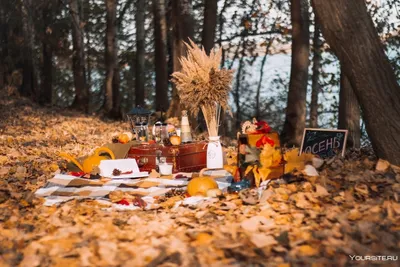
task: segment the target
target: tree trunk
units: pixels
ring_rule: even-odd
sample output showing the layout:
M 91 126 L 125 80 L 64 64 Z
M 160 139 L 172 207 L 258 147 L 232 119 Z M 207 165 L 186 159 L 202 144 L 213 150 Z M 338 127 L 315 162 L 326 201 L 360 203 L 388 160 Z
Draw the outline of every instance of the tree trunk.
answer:
M 136 105 L 144 106 L 145 102 L 145 42 L 145 29 L 144 25 L 145 15 L 145 0 L 137 0 L 136 13 L 136 45 L 135 68 L 135 101 Z
M 167 111 L 169 105 L 168 96 L 168 76 L 167 53 L 167 29 L 165 7 L 165 0 L 153 0 L 154 25 L 155 45 L 155 57 L 156 65 L 155 63 L 156 81 L 156 96 L 155 107 L 156 111 Z
M 172 0 L 172 25 L 173 67 L 173 72 L 178 71 L 182 68 L 179 60 L 182 56 L 186 56 L 186 48 L 183 42 L 188 42 L 190 37 L 193 41 L 194 31 L 194 20 L 192 14 L 192 6 L 190 0 Z M 174 85 L 172 91 L 172 97 L 169 108 L 167 113 L 167 117 L 179 117 L 181 114 L 181 105 L 177 89 Z M 192 124 L 196 122 L 191 119 L 192 127 L 196 126 Z M 187 102 L 182 104 L 188 104 Z
M 70 0 L 70 11 L 72 19 L 72 29 L 73 51 L 73 70 L 75 93 L 75 98 L 72 107 L 76 109 L 88 112 L 89 99 L 87 83 L 86 82 L 84 47 L 83 30 L 81 24 L 81 18 L 78 0 Z
M 308 2 L 305 0 L 291 0 L 292 39 L 292 51 L 291 72 L 285 121 L 282 134 L 282 142 L 288 145 L 300 145 L 305 126 L 306 114 L 306 99 L 308 79 L 309 53 L 309 23 Z
M 270 38 L 267 45 L 266 46 L 265 53 L 262 60 L 260 71 L 260 76 L 256 92 L 256 96 L 255 113 L 255 117 L 257 120 L 261 120 L 261 112 L 260 101 L 262 84 L 264 76 L 264 69 L 269 51 L 273 41 L 274 41 L 274 38 L 271 38 L 270 36 Z
M 118 57 L 116 54 L 117 60 L 116 65 L 114 70 L 113 83 L 112 82 L 113 88 L 113 107 L 111 116 L 115 119 L 121 119 L 122 117 L 121 99 L 120 84 L 120 67 L 118 61 Z M 117 47 L 115 51 L 118 51 Z
M 203 25 L 202 38 L 202 45 L 204 48 L 207 54 L 209 54 L 211 50 L 214 46 L 215 37 L 216 33 L 217 15 L 218 7 L 218 1 L 216 0 L 205 0 L 204 15 Z
M 86 42 L 85 46 L 86 52 L 86 65 L 87 85 L 89 96 L 92 88 L 92 72 L 91 51 L 91 35 L 90 37 L 91 29 L 90 24 L 91 14 L 91 10 L 90 6 L 94 4 L 93 3 L 92 0 L 88 0 L 85 7 L 86 7 L 85 12 L 85 20 L 87 23 L 85 27 L 85 34 Z
M 318 97 L 320 89 L 319 78 L 320 74 L 321 62 L 321 54 L 320 47 L 321 49 L 320 34 L 320 28 L 318 23 L 315 18 L 314 30 L 313 43 L 313 53 L 312 82 L 312 91 L 310 107 L 310 128 L 318 128 Z
M 35 80 L 34 59 L 33 49 L 34 47 L 34 38 L 32 16 L 33 9 L 31 7 L 31 0 L 21 0 L 22 23 L 23 41 L 23 52 L 22 50 L 23 58 L 23 82 L 21 90 L 21 94 L 25 96 L 33 98 L 33 99 L 38 96 L 34 94 L 37 92 L 37 80 Z
M 340 93 L 339 112 L 339 116 L 338 129 L 348 129 L 347 148 L 359 148 L 360 146 L 361 133 L 360 122 L 360 110 L 356 95 L 355 95 L 350 83 L 348 79 L 342 71 L 340 79 Z
M 237 70 L 235 88 L 233 93 L 236 111 L 235 116 L 235 127 L 236 129 L 240 129 L 241 121 L 241 114 L 240 95 L 241 97 L 240 89 L 241 81 L 243 80 L 242 77 L 243 68 L 245 57 L 244 52 L 246 49 L 246 42 L 243 37 L 242 39 L 243 45 L 243 50 L 242 55 L 239 60 L 239 65 Z
M 400 87 L 397 82 L 392 68 L 384 50 L 371 18 L 368 13 L 364 0 L 337 0 L 331 1 L 313 0 L 313 6 L 321 26 L 322 33 L 329 44 L 335 52 L 343 67 L 344 74 L 348 78 L 360 105 L 368 134 L 371 140 L 374 149 L 378 157 L 387 160 L 396 165 L 400 165 L 400 120 Z
M 116 27 L 117 27 L 116 13 L 117 9 L 117 0 L 105 0 L 106 8 L 106 26 L 105 59 L 106 72 L 105 89 L 105 105 L 104 107 L 106 115 L 113 118 L 118 117 L 119 101 L 119 70 L 117 60 L 117 37 L 116 35 L 117 31 Z
M 53 72 L 53 48 L 50 39 L 53 31 L 52 27 L 53 19 L 53 5 L 52 1 L 49 1 L 42 11 L 42 18 L 44 23 L 43 34 L 42 48 L 43 56 L 42 79 L 41 92 L 40 91 L 39 103 L 43 105 L 44 104 L 52 104 L 52 94 Z
M 0 90 L 1 90 L 5 87 L 6 83 L 6 65 L 5 60 L 7 56 L 7 52 L 8 48 L 7 46 L 8 34 L 8 25 L 6 22 L 6 12 L 5 8 L 2 3 L 1 5 L 0 3 L 0 58 L 4 60 L 0 60 Z

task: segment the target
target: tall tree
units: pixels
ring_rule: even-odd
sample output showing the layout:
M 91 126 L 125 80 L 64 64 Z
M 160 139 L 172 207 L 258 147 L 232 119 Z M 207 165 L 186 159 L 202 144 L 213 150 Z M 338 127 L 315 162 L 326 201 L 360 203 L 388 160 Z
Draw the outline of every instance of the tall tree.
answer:
M 105 0 L 106 8 L 106 28 L 105 61 L 106 68 L 105 91 L 105 110 L 106 114 L 110 117 L 117 118 L 121 115 L 120 111 L 119 88 L 119 73 L 117 43 L 117 16 L 116 18 L 117 10 L 117 0 Z
M 0 56 L 3 60 L 0 61 L 0 90 L 3 89 L 6 83 L 6 63 L 5 63 L 7 55 L 8 46 L 7 42 L 8 38 L 8 24 L 6 18 L 6 9 L 4 3 L 0 3 Z
M 22 16 L 23 47 L 23 82 L 21 92 L 23 95 L 35 98 L 37 97 L 38 86 L 35 72 L 34 55 L 33 51 L 34 45 L 34 25 L 32 19 L 32 13 L 34 9 L 32 7 L 32 0 L 21 0 L 21 5 L 20 5 Z
M 53 25 L 54 7 L 55 1 L 51 0 L 46 2 L 45 1 L 42 11 L 43 26 L 42 51 L 43 58 L 42 73 L 42 78 L 41 89 L 39 97 L 39 104 L 52 104 L 52 94 L 53 72 L 53 48 L 51 39 L 53 31 Z
M 368 134 L 371 140 L 372 145 L 378 157 L 388 160 L 393 164 L 400 165 L 400 121 L 396 118 L 400 118 L 400 88 L 388 59 L 384 52 L 383 46 L 374 26 L 373 22 L 367 11 L 365 0 L 334 0 L 330 1 L 318 0 L 312 0 L 313 6 L 321 26 L 322 33 L 329 44 L 335 52 L 343 67 L 343 73 L 348 78 L 360 105 Z
M 360 123 L 360 110 L 357 98 L 348 79 L 342 70 L 340 78 L 340 94 L 339 111 L 339 115 L 338 128 L 343 129 L 348 129 L 347 147 L 358 148 L 360 147 L 361 132 Z
M 312 90 L 310 108 L 310 121 L 309 125 L 313 128 L 318 128 L 318 98 L 319 92 L 321 87 L 319 82 L 321 63 L 321 51 L 320 32 L 320 28 L 318 23 L 315 18 L 314 28 L 313 45 L 313 58 L 312 63 L 313 61 L 312 72 Z
M 145 18 L 145 0 L 137 0 L 136 5 L 136 45 L 135 68 L 135 101 L 136 105 L 144 106 L 145 100 L 145 56 L 145 24 L 144 26 Z
M 204 8 L 204 18 L 203 22 L 202 41 L 202 45 L 207 53 L 209 53 L 214 46 L 216 31 L 218 7 L 218 0 L 204 0 L 205 7 Z
M 309 25 L 308 0 L 291 0 L 292 41 L 292 48 L 291 71 L 285 121 L 282 133 L 282 141 L 289 145 L 299 145 L 302 137 L 303 131 L 305 127 L 306 113 L 306 99 L 308 79 L 309 53 Z
M 81 18 L 80 10 L 78 0 L 69 0 L 69 9 L 72 19 L 72 29 L 73 51 L 73 58 L 72 56 L 74 82 L 75 92 L 75 98 L 72 107 L 76 109 L 81 110 L 88 112 L 89 106 L 89 94 L 86 79 L 86 73 L 85 62 L 84 49 L 83 26 Z
M 189 38 L 193 40 L 194 32 L 194 21 L 192 13 L 192 7 L 191 0 L 172 0 L 172 10 L 172 34 L 173 72 L 178 71 L 182 68 L 179 60 L 182 56 L 186 56 L 186 48 L 183 42 L 188 42 Z M 170 104 L 167 114 L 168 117 L 179 117 L 181 113 L 181 105 L 177 89 L 174 85 L 173 87 L 172 94 L 172 98 Z
M 153 0 L 154 25 L 155 45 L 155 57 L 156 65 L 155 63 L 156 81 L 156 95 L 155 106 L 156 110 L 166 111 L 169 105 L 168 96 L 168 86 L 167 51 L 167 27 L 165 7 L 165 0 Z

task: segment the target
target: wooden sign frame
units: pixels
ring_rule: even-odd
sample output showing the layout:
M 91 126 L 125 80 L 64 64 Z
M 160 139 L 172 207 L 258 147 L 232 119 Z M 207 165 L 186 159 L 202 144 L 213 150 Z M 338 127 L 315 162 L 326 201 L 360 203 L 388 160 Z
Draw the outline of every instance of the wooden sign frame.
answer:
M 344 157 L 346 149 L 348 134 L 348 130 L 340 129 L 329 129 L 311 128 L 305 128 L 303 132 L 303 135 L 300 149 L 299 154 L 300 156 L 303 152 L 304 140 L 306 135 L 306 131 L 308 130 L 313 131 L 319 131 L 324 132 L 322 131 L 331 132 L 341 132 L 345 133 L 344 142 L 341 154 L 342 157 Z

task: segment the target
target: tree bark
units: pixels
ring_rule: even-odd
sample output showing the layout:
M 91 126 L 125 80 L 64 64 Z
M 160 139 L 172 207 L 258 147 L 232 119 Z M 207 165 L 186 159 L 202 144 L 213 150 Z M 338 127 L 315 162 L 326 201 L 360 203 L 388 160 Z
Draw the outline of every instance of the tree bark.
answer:
M 349 80 L 360 105 L 368 134 L 374 149 L 378 157 L 387 160 L 396 165 L 400 165 L 400 120 L 400 87 L 397 82 L 394 72 L 386 55 L 371 18 L 368 13 L 364 0 L 336 0 L 332 1 L 312 0 L 313 6 L 320 23 L 323 35 L 336 54 L 342 64 L 344 73 Z
M 86 42 L 85 46 L 86 52 L 86 65 L 87 85 L 89 96 L 90 94 L 92 86 L 92 71 L 91 50 L 91 35 L 90 37 L 91 29 L 90 23 L 91 15 L 91 8 L 90 8 L 93 4 L 93 0 L 88 0 L 88 1 L 85 6 L 85 20 L 87 23 L 85 27 L 85 34 Z
M 156 111 L 167 111 L 169 105 L 168 96 L 168 76 L 167 53 L 167 26 L 165 8 L 165 0 L 153 0 L 154 25 L 155 45 L 155 57 L 156 65 L 155 63 L 156 81 L 156 96 L 155 107 Z
M 119 71 L 117 59 L 117 35 L 116 37 L 117 29 L 117 21 L 116 17 L 117 11 L 117 0 L 105 0 L 106 8 L 106 26 L 105 59 L 106 72 L 105 87 L 105 104 L 104 108 L 105 112 L 108 117 L 117 118 L 119 115 Z
M 6 65 L 5 61 L 7 56 L 8 46 L 7 48 L 8 34 L 8 25 L 6 22 L 6 10 L 4 6 L 3 7 L 4 3 L 0 4 L 0 56 L 3 60 L 0 61 L 0 90 L 1 90 L 5 87 L 6 83 Z
M 145 15 L 145 0 L 137 0 L 136 5 L 136 45 L 135 68 L 135 101 L 136 105 L 144 106 L 145 102 L 145 65 L 145 29 L 144 25 Z
M 218 1 L 216 0 L 205 0 L 204 15 L 203 25 L 202 38 L 202 45 L 204 48 L 207 54 L 209 54 L 211 50 L 214 46 L 215 37 L 216 33 L 217 15 L 218 7 Z
M 308 79 L 309 53 L 309 23 L 308 2 L 305 0 L 291 0 L 292 39 L 292 51 L 291 72 L 286 113 L 286 117 L 282 133 L 282 142 L 288 145 L 300 145 L 305 126 L 306 114 L 306 99 Z
M 39 100 L 39 104 L 52 104 L 52 94 L 53 72 L 53 48 L 50 39 L 53 31 L 52 27 L 53 19 L 53 1 L 48 1 L 42 11 L 42 18 L 44 23 L 43 32 L 42 51 L 43 55 L 42 78 L 42 82 Z
M 23 82 L 21 90 L 21 94 L 25 96 L 30 97 L 34 100 L 37 96 L 36 93 L 38 88 L 37 87 L 37 82 L 34 67 L 34 56 L 33 52 L 34 44 L 34 37 L 32 17 L 31 0 L 21 0 L 22 23 L 23 41 Z
M 264 76 L 264 69 L 269 52 L 271 45 L 274 40 L 275 39 L 270 37 L 270 38 L 267 45 L 266 46 L 265 53 L 262 60 L 260 71 L 260 76 L 256 92 L 256 96 L 255 113 L 255 117 L 257 120 L 261 120 L 261 112 L 260 101 L 262 84 Z
M 318 97 L 320 89 L 319 79 L 320 75 L 321 61 L 321 54 L 320 47 L 321 49 L 320 34 L 320 28 L 318 23 L 315 18 L 314 30 L 313 43 L 313 51 L 312 84 L 312 91 L 310 107 L 310 128 L 318 128 Z
M 75 98 L 72 107 L 76 109 L 88 112 L 89 102 L 89 98 L 88 89 L 86 81 L 85 59 L 84 52 L 84 46 L 83 31 L 81 23 L 81 18 L 78 0 L 70 0 L 70 11 L 72 19 L 72 29 L 73 51 L 73 55 L 72 59 L 73 63 L 73 70 L 75 93 Z
M 172 0 L 172 25 L 173 67 L 173 72 L 178 71 L 182 68 L 179 60 L 182 56 L 186 56 L 186 48 L 183 42 L 188 42 L 190 37 L 193 41 L 194 31 L 194 20 L 192 14 L 192 6 L 190 0 Z M 181 114 L 181 110 L 182 110 L 177 88 L 173 85 L 172 93 L 172 97 L 169 108 L 167 113 L 167 117 L 179 117 Z M 196 121 L 192 121 L 192 127 L 196 127 L 193 124 Z M 182 104 L 188 104 L 187 102 Z
M 349 148 L 360 148 L 361 131 L 360 124 L 360 110 L 356 95 L 355 95 L 350 83 L 348 79 L 342 71 L 340 79 L 340 95 L 339 110 L 339 114 L 338 129 L 348 129 L 347 146 Z

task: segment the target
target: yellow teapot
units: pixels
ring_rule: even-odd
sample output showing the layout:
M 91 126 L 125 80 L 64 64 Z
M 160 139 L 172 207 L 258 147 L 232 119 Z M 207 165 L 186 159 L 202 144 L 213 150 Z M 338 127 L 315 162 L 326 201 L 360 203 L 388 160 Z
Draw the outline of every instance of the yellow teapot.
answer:
M 100 163 L 101 160 L 106 160 L 110 158 L 104 156 L 100 156 L 100 152 L 105 152 L 109 154 L 111 157 L 111 159 L 115 159 L 115 155 L 114 154 L 109 148 L 105 147 L 101 147 L 96 149 L 93 155 L 89 156 L 85 159 L 84 158 L 83 164 L 80 164 L 76 159 L 69 155 L 65 153 L 61 152 L 59 156 L 72 161 L 79 169 L 85 173 L 91 173 L 94 167 L 98 167 Z

